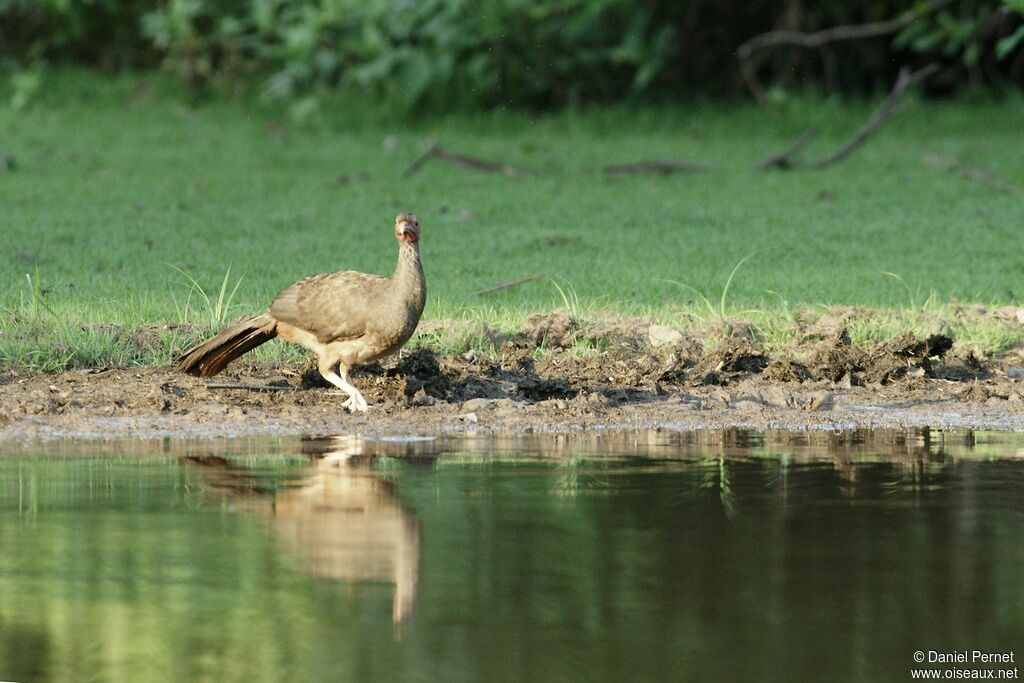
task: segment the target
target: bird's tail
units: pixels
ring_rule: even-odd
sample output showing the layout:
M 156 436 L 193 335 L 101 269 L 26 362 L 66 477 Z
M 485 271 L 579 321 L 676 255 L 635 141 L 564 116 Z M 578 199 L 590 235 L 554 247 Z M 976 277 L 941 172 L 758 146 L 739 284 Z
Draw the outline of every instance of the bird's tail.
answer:
M 233 360 L 277 336 L 277 321 L 268 314 L 264 314 L 243 319 L 226 328 L 206 342 L 199 344 L 184 352 L 177 360 L 177 367 L 179 371 L 195 376 L 210 377 L 218 374 Z

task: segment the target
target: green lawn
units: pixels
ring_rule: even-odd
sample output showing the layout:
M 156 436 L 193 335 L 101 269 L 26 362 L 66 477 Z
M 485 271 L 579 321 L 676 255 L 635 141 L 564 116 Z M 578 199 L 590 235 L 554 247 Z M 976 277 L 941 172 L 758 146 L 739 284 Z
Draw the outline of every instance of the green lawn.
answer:
M 45 95 L 23 112 L 0 108 L 0 155 L 12 158 L 16 167 L 0 174 L 0 363 L 55 369 L 69 365 L 162 363 L 184 339 L 169 334 L 162 349 L 137 349 L 100 322 L 132 328 L 157 322 L 209 321 L 210 311 L 184 308 L 190 285 L 181 268 L 214 295 L 229 270 L 243 279 L 223 319 L 263 309 L 277 290 L 306 274 L 344 269 L 389 273 L 395 262 L 392 217 L 401 210 L 415 210 L 423 222 L 423 256 L 430 289 L 426 318 L 455 318 L 513 329 L 528 314 L 565 305 L 562 291 L 581 315 L 644 315 L 682 328 L 704 324 L 705 302 L 679 282 L 702 292 L 716 304 L 731 270 L 748 256 L 730 284 L 726 306 L 779 333 L 800 306 L 855 305 L 886 310 L 868 336 L 895 333 L 897 324 L 927 325 L 949 314 L 949 301 L 1009 305 L 1024 300 L 1024 194 L 1005 193 L 924 159 L 936 154 L 986 169 L 1002 181 L 1024 188 L 1024 98 L 998 103 L 914 103 L 848 160 L 826 171 L 754 172 L 756 160 L 791 143 L 809 125 L 821 132 L 807 152 L 812 158 L 829 152 L 864 121 L 872 105 L 800 100 L 767 114 L 749 105 L 603 110 L 539 116 L 503 112 L 401 123 L 377 120 L 363 105 L 340 102 L 301 125 L 245 101 L 187 105 L 156 78 L 108 80 L 73 72 L 52 76 Z M 532 170 L 518 177 L 484 174 L 434 161 L 410 178 L 401 173 L 432 136 L 450 149 Z M 716 170 L 699 175 L 607 177 L 599 171 L 604 164 L 672 157 L 712 163 Z M 1023 333 L 950 319 L 955 331 L 981 351 L 994 352 L 1021 340 Z M 472 293 L 491 284 L 541 273 L 546 278 L 480 298 Z

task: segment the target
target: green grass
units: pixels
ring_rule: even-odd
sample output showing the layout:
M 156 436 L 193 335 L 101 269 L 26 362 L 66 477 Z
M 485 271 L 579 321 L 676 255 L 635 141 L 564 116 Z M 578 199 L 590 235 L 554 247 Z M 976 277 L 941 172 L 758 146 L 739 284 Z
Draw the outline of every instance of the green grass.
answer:
M 748 105 L 599 110 L 539 116 L 502 112 L 406 122 L 379 120 L 363 104 L 340 101 L 303 125 L 244 101 L 189 105 L 155 76 L 112 80 L 74 72 L 49 74 L 44 95 L 21 113 L 0 107 L 0 154 L 14 158 L 16 169 L 0 173 L 0 363 L 54 370 L 69 366 L 162 363 L 209 325 L 264 308 L 278 289 L 307 274 L 348 268 L 389 274 L 396 258 L 391 220 L 401 210 L 414 210 L 421 217 L 429 299 L 425 318 L 452 318 L 512 330 L 529 314 L 568 306 L 585 318 L 605 314 L 644 316 L 682 328 L 706 326 L 710 318 L 746 311 L 772 343 L 785 343 L 797 309 L 851 304 L 882 311 L 856 331 L 865 339 L 890 336 L 901 330 L 946 325 L 976 350 L 991 354 L 1021 341 L 1024 327 L 955 316 L 949 302 L 1013 305 L 1024 299 L 1024 194 L 1011 195 L 923 161 L 931 153 L 986 168 L 1003 181 L 1024 188 L 1024 157 L 1020 156 L 1024 97 L 998 103 L 914 103 L 847 161 L 829 170 L 757 173 L 751 168 L 759 158 L 786 146 L 810 125 L 821 133 L 806 152 L 814 158 L 830 151 L 863 122 L 872 104 L 798 100 L 768 114 Z M 518 177 L 484 174 L 434 161 L 408 179 L 401 172 L 433 136 L 447 148 L 531 170 Z M 598 170 L 605 164 L 671 157 L 709 162 L 717 169 L 700 175 L 608 177 Z M 158 344 L 131 342 L 137 327 L 161 323 L 202 323 L 199 327 L 151 331 Z M 538 273 L 542 279 L 479 298 L 476 289 Z M 261 358 L 294 358 L 276 343 Z

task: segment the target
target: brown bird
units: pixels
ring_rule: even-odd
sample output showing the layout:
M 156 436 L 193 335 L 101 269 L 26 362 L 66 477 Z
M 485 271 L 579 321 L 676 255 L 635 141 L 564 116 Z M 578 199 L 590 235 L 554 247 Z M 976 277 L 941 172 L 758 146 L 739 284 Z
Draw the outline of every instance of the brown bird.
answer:
M 348 397 L 343 406 L 353 411 L 367 411 L 367 401 L 350 381 L 350 370 L 357 365 L 368 363 L 398 351 L 414 333 L 425 304 L 426 286 L 419 251 L 420 224 L 413 213 L 402 213 L 395 219 L 395 234 L 399 244 L 398 264 L 391 278 L 349 271 L 307 277 L 282 290 L 275 298 L 266 313 L 238 321 L 209 340 L 184 352 L 177 361 L 178 370 L 196 376 L 209 377 L 220 373 L 228 363 L 254 348 L 276 337 L 302 345 L 317 354 L 319 371 L 326 380 L 346 393 Z

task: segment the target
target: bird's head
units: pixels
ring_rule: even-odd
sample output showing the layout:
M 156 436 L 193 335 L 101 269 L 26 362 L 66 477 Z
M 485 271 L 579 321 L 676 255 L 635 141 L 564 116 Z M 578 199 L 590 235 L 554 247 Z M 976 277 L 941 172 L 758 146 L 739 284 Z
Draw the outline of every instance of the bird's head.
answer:
M 395 230 L 396 238 L 402 242 L 418 242 L 420 235 L 420 225 L 418 219 L 415 214 L 408 212 L 397 215 L 395 222 Z

